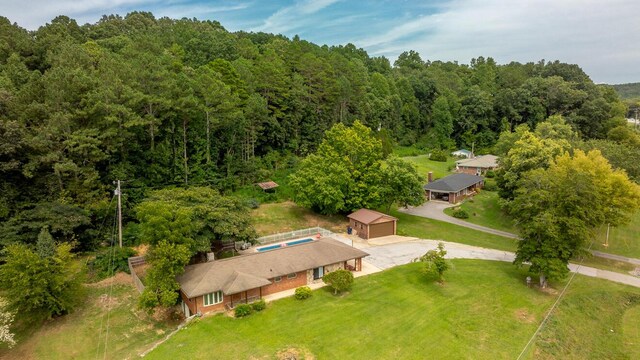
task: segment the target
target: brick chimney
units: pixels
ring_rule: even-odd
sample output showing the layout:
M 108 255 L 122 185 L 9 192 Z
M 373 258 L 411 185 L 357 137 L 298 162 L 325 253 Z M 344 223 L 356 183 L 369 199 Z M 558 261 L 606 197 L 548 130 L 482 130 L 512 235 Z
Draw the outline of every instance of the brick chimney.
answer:
M 434 182 L 433 181 L 433 172 L 429 171 L 431 172 L 428 172 L 428 183 Z

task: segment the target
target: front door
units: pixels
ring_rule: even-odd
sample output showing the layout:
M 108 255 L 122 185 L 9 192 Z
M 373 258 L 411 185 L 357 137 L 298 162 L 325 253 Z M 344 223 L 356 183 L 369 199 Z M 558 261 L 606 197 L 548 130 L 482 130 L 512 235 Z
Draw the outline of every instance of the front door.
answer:
M 320 279 L 323 277 L 324 273 L 324 269 L 323 267 L 313 268 L 313 279 L 315 280 Z

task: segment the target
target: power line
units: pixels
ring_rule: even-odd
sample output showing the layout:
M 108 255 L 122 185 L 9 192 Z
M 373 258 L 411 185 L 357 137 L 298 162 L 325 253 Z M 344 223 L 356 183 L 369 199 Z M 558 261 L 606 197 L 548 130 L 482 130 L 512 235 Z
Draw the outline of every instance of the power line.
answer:
M 549 318 L 570 285 L 573 280 L 575 276 L 578 272 L 584 261 L 584 257 L 580 262 L 567 283 L 552 306 L 549 310 L 547 314 L 538 327 L 527 343 L 518 357 L 517 360 L 520 360 L 535 338 L 540 331 L 546 323 Z M 588 249 L 590 251 L 592 247 L 594 241 L 593 239 Z
M 101 334 L 102 336 L 103 317 L 101 317 L 100 322 L 98 340 L 98 345 L 96 349 L 96 354 L 95 358 L 97 359 L 99 355 L 100 340 Z M 107 215 L 105 215 L 104 219 L 100 227 L 98 234 L 101 234 L 109 214 L 108 212 Z M 112 196 L 112 197 L 108 206 L 107 209 L 109 209 L 113 203 L 115 196 Z
M 105 336 L 105 343 L 104 354 L 103 359 L 106 359 L 108 347 L 108 340 L 110 317 L 110 311 L 111 309 L 110 304 L 110 300 L 112 296 L 113 284 L 115 283 L 115 279 L 112 279 L 110 286 L 109 293 L 106 300 L 107 312 L 107 318 Z M 109 267 L 111 270 L 111 277 L 115 276 L 114 275 L 113 263 L 115 255 L 115 234 L 116 230 L 117 216 L 114 216 L 114 224 L 112 230 L 111 245 L 110 252 Z

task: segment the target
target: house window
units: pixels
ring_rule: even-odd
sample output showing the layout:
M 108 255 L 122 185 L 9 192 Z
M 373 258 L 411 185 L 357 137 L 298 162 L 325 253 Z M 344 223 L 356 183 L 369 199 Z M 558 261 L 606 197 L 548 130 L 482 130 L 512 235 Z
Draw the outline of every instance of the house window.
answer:
M 287 275 L 287 277 L 288 279 L 292 279 L 297 277 L 297 273 L 291 273 Z
M 217 291 L 212 293 L 206 294 L 203 296 L 204 300 L 204 306 L 209 306 L 221 303 L 223 300 L 223 296 L 222 291 Z
M 279 282 L 283 279 L 281 278 L 283 277 L 279 276 L 274 278 L 274 282 Z
M 316 280 L 321 279 L 324 275 L 324 267 L 318 267 L 313 269 L 313 279 Z

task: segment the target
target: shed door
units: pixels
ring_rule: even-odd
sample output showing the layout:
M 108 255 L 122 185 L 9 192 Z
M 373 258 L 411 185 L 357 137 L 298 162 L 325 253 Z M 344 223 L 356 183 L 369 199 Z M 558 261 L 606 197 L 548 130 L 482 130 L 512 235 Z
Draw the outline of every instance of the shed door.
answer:
M 381 237 L 384 236 L 394 235 L 394 224 L 393 220 L 388 222 L 376 224 L 371 224 L 370 227 L 369 234 L 369 238 Z

